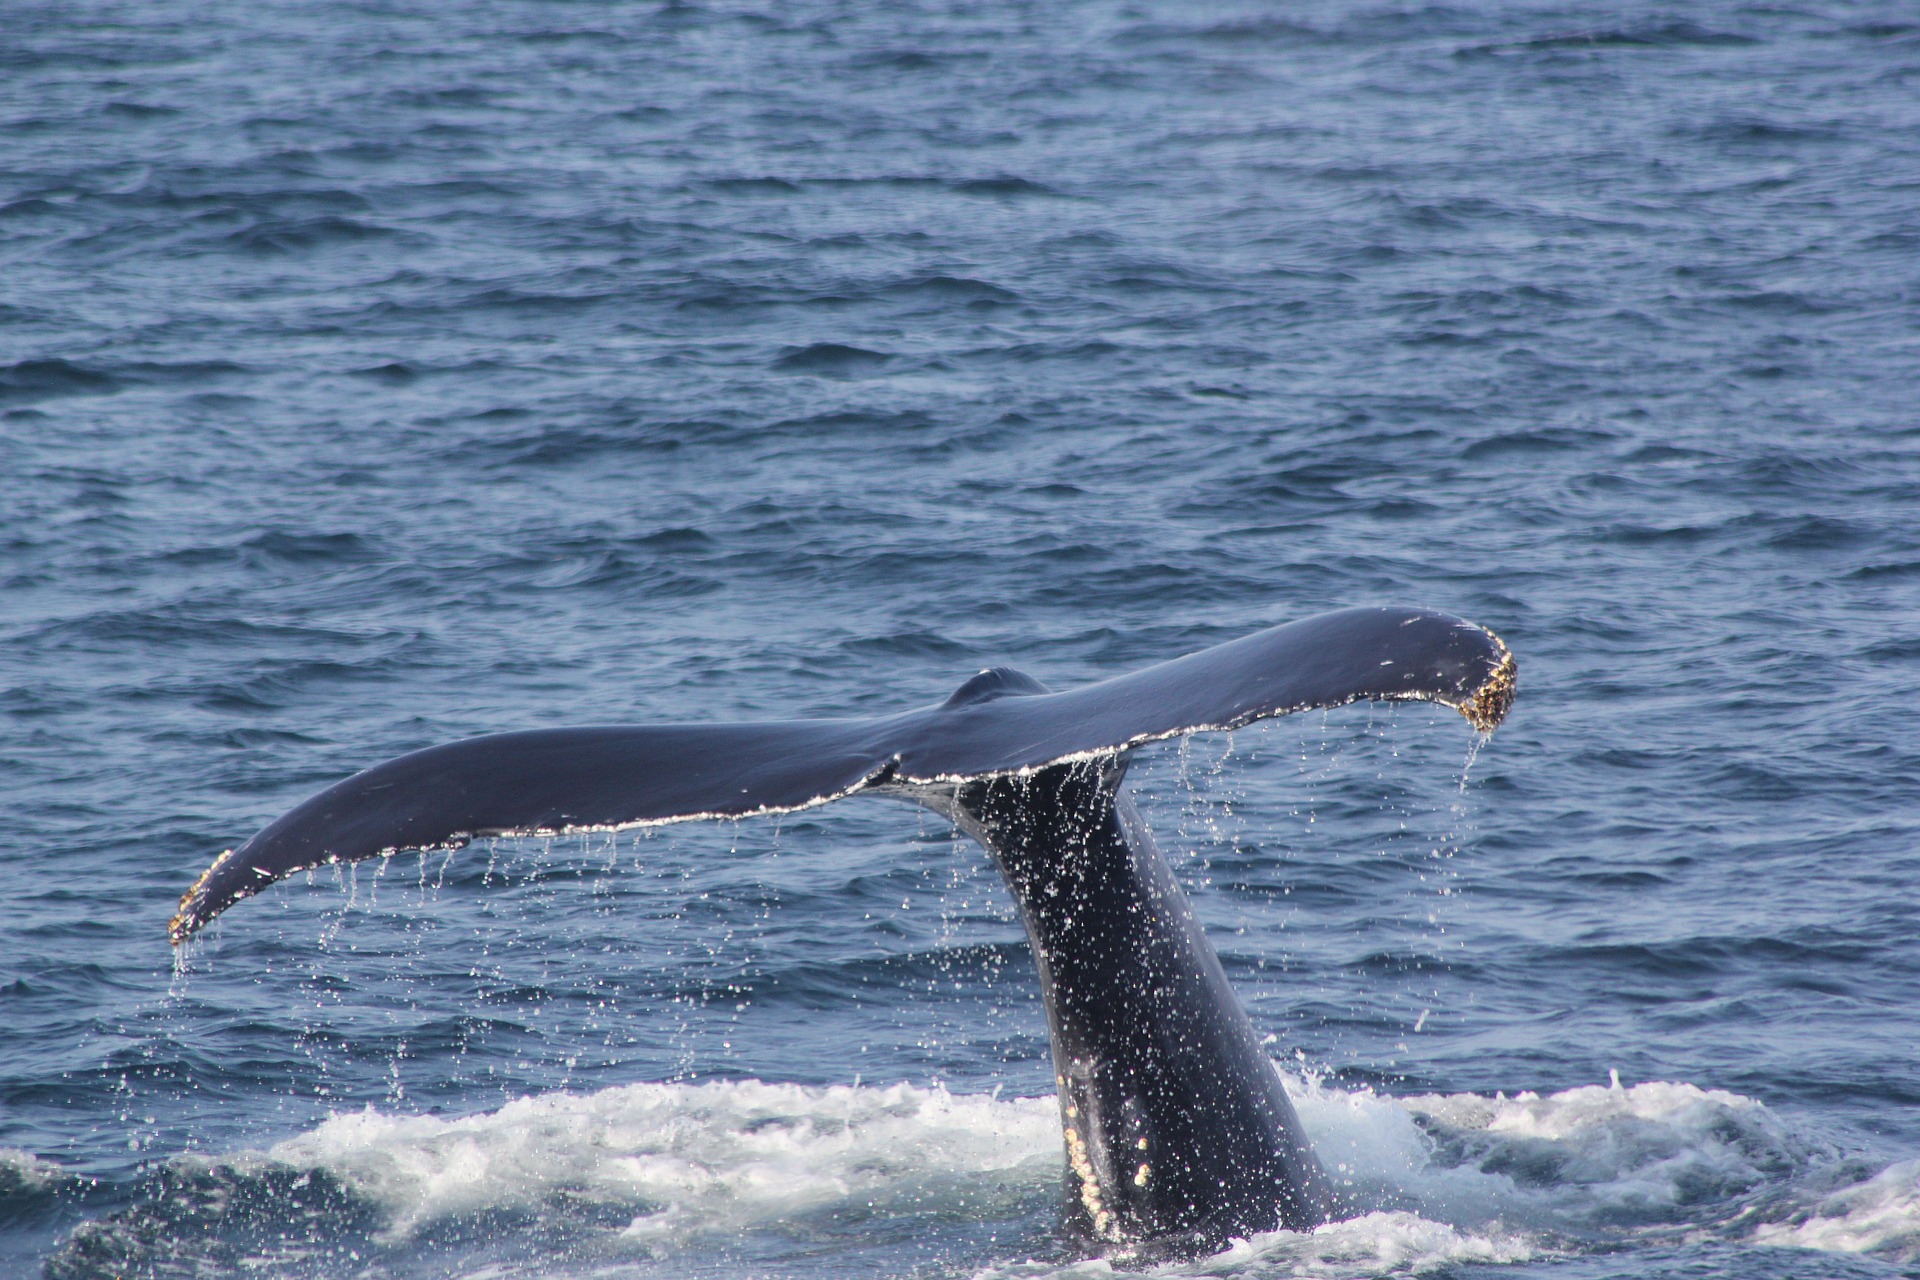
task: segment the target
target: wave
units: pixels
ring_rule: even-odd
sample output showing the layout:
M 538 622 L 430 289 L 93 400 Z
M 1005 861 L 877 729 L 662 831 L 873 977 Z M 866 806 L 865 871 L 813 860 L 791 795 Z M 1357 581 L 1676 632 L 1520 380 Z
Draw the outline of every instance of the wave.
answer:
M 59 1193 L 75 1189 L 80 1181 L 65 1171 L 29 1153 L 12 1148 L 0 1147 L 0 1226 L 29 1213 L 43 1209 Z
M 326 1169 L 389 1212 L 391 1235 L 407 1235 L 436 1220 L 480 1210 L 535 1208 L 562 1192 L 571 1200 L 633 1209 L 620 1234 L 631 1240 L 680 1243 L 801 1216 L 847 1200 L 922 1199 L 933 1184 L 1009 1180 L 1018 1185 L 1053 1180 L 1057 1120 L 1052 1099 L 1008 1100 L 910 1087 L 811 1087 L 749 1082 L 629 1085 L 584 1096 L 552 1095 L 516 1100 L 495 1112 L 459 1120 L 386 1116 L 373 1112 L 337 1117 L 267 1153 L 274 1162 Z
M 170 1163 L 143 1204 L 82 1227 L 47 1268 L 59 1280 L 187 1264 L 214 1275 L 268 1265 L 285 1274 L 323 1274 L 347 1259 L 364 1275 L 415 1274 L 431 1255 L 435 1274 L 645 1275 L 714 1250 L 751 1252 L 772 1263 L 782 1241 L 818 1261 L 822 1250 L 855 1249 L 886 1233 L 942 1238 L 959 1254 L 938 1259 L 934 1271 L 999 1278 L 1094 1275 L 1109 1264 L 1048 1257 L 1060 1162 L 1054 1100 L 955 1094 L 939 1087 L 812 1087 L 750 1081 L 645 1084 L 517 1099 L 495 1111 L 454 1119 L 365 1112 L 338 1115 L 264 1152 Z M 1289 1077 L 1304 1124 L 1356 1215 L 1309 1233 L 1273 1232 L 1238 1242 L 1218 1257 L 1155 1267 L 1155 1274 L 1411 1275 L 1449 1266 L 1547 1260 L 1642 1243 L 1714 1242 L 1866 1253 L 1901 1262 L 1920 1256 L 1920 1161 L 1874 1170 L 1805 1135 L 1756 1099 L 1682 1083 L 1592 1086 L 1551 1094 L 1390 1096 Z M 960 1240 L 943 1223 L 998 1223 L 999 1234 Z

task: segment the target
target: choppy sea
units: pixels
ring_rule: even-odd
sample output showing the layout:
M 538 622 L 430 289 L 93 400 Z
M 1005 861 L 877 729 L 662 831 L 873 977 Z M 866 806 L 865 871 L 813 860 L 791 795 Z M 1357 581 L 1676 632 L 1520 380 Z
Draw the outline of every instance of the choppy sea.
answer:
M 859 798 L 783 819 L 486 846 L 295 879 L 229 913 L 177 966 L 164 932 L 176 898 L 214 855 L 332 780 L 398 752 L 493 729 L 878 713 L 934 702 L 989 663 L 1071 687 L 1340 605 L 1426 604 L 1493 627 L 1521 660 L 1516 710 L 1484 745 L 1450 711 L 1356 707 L 1155 748 L 1131 781 L 1360 1218 L 1159 1270 L 1173 1276 L 1871 1277 L 1920 1275 L 1920 24 L 1911 3 L 1479 3 L 827 2 L 0 0 L 0 1277 L 1079 1277 L 1105 1273 L 1054 1236 L 1060 1158 L 1036 976 L 1007 894 L 979 849 L 912 807 Z

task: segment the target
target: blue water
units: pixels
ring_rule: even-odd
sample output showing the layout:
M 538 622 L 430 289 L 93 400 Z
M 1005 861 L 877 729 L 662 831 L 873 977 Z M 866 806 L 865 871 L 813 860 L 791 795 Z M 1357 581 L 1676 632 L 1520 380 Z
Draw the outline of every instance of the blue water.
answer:
M 1050 1231 L 1060 1161 L 1036 979 L 1005 893 L 979 851 L 929 816 L 875 799 L 759 822 L 476 848 L 291 882 L 234 910 L 176 969 L 163 933 L 177 897 L 211 858 L 321 786 L 391 754 L 478 732 L 552 725 L 880 713 L 930 702 L 988 663 L 1070 687 L 1335 606 L 1408 602 L 1455 611 L 1500 631 L 1522 663 L 1515 713 L 1483 748 L 1451 712 L 1357 708 L 1155 749 L 1132 782 L 1364 1219 L 1313 1237 L 1262 1237 L 1179 1275 L 1877 1276 L 1920 1271 L 1920 418 L 1920 25 L 1910 5 L 1208 4 L 196 3 L 14 0 L 0 8 L 0 786 L 0 1276 L 1079 1276 Z

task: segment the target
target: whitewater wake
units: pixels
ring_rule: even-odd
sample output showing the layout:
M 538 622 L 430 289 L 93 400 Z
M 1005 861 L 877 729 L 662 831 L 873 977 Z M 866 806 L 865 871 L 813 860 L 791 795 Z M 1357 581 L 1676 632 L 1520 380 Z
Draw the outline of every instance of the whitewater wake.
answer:
M 952 1241 L 936 1272 L 1003 1278 L 1106 1274 L 1112 1263 L 1060 1256 L 1049 1228 L 1061 1161 L 1054 1100 L 954 1094 L 938 1087 L 811 1087 L 748 1081 L 646 1084 L 518 1099 L 494 1111 L 456 1119 L 363 1112 L 338 1115 L 261 1153 L 171 1161 L 141 1205 L 83 1226 L 47 1267 L 52 1280 L 145 1272 L 488 1276 L 640 1276 L 680 1270 L 714 1249 L 771 1263 L 795 1248 L 814 1256 L 878 1236 Z M 1801 1133 L 1757 1100 L 1679 1082 L 1595 1085 L 1554 1094 L 1389 1096 L 1288 1077 L 1304 1124 L 1356 1216 L 1309 1233 L 1273 1232 L 1240 1242 L 1215 1257 L 1153 1269 L 1167 1276 L 1403 1276 L 1466 1263 L 1515 1263 L 1641 1243 L 1711 1240 L 1869 1254 L 1900 1263 L 1920 1256 L 1920 1161 L 1872 1169 Z

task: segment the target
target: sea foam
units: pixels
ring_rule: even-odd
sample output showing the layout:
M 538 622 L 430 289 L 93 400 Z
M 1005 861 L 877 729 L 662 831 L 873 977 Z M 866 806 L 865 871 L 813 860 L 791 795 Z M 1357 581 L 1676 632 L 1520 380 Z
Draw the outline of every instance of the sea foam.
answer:
M 338 1116 L 266 1153 L 274 1162 L 323 1168 L 390 1213 L 389 1236 L 403 1235 L 439 1218 L 488 1210 L 527 1210 L 564 1198 L 634 1209 L 622 1236 L 668 1243 L 799 1216 L 847 1201 L 923 1200 L 970 1180 L 1027 1185 L 1057 1177 L 1057 1123 L 1052 1099 L 1004 1099 L 907 1086 L 818 1088 L 747 1080 L 691 1084 L 635 1084 L 584 1095 L 555 1094 L 515 1100 L 497 1111 L 454 1120 L 388 1116 L 371 1110 Z
M 145 1242 L 138 1212 L 81 1228 L 76 1251 L 134 1264 L 149 1245 L 177 1259 L 181 1238 L 232 1239 L 228 1253 L 289 1264 L 333 1256 L 400 1258 L 482 1240 L 488 1275 L 647 1275 L 686 1249 L 758 1239 L 800 1242 L 821 1232 L 883 1233 L 888 1223 L 993 1220 L 1007 1225 L 996 1246 L 948 1262 L 989 1280 L 1091 1276 L 1139 1266 L 1126 1258 L 1063 1260 L 1048 1227 L 1059 1178 L 1058 1122 L 1053 1098 L 1004 1098 L 907 1085 L 814 1087 L 742 1080 L 643 1084 L 515 1099 L 497 1110 L 458 1118 L 361 1112 L 340 1114 L 264 1152 L 175 1164 L 163 1235 Z M 1599 1084 L 1551 1094 L 1394 1096 L 1288 1076 L 1304 1124 L 1346 1203 L 1346 1215 L 1311 1232 L 1262 1232 L 1207 1258 L 1152 1267 L 1164 1276 L 1384 1276 L 1575 1255 L 1637 1241 L 1718 1241 L 1912 1258 L 1920 1241 L 1920 1161 L 1874 1171 L 1802 1133 L 1758 1100 L 1683 1083 Z M 519 1231 L 541 1232 L 558 1250 L 538 1253 L 493 1247 Z M 268 1240 L 260 1226 L 280 1214 L 301 1224 L 299 1240 Z M 234 1204 L 277 1205 L 236 1226 Z

